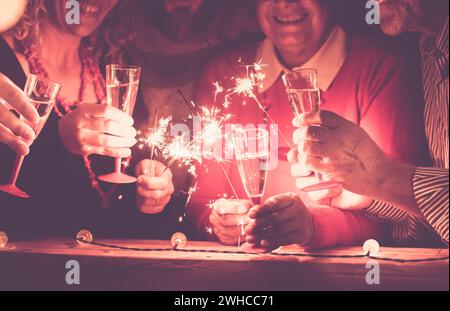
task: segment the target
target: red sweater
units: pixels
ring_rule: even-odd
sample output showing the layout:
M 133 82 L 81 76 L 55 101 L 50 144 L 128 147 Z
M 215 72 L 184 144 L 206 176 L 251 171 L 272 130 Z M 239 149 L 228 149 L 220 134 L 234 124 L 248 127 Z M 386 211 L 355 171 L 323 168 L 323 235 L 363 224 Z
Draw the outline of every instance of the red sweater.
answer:
M 405 60 L 402 54 L 389 46 L 386 42 L 368 38 L 354 37 L 349 39 L 349 53 L 347 59 L 328 90 L 321 95 L 323 99 L 321 109 L 332 111 L 364 128 L 380 147 L 391 157 L 416 165 L 427 163 L 427 151 L 423 120 L 423 104 L 419 72 Z M 367 219 L 360 211 L 347 211 L 328 207 L 308 206 L 313 215 L 315 233 L 310 248 L 317 248 L 360 243 L 370 238 L 382 240 L 389 235 L 389 230 L 381 224 Z M 193 196 L 188 208 L 188 217 L 193 220 L 198 230 L 205 232 L 209 211 L 207 203 L 226 194 L 231 198 L 232 192 L 220 165 L 212 161 L 205 161 L 203 167 L 199 169 L 198 185 L 199 189 Z M 292 134 L 294 130 L 292 125 L 293 113 L 281 78 L 266 92 L 259 97 L 266 106 L 270 106 L 269 114 L 280 129 L 279 146 L 285 148 L 292 144 Z M 214 103 L 215 87 L 211 84 L 216 81 L 223 85 L 225 90 L 233 87 L 232 77 L 237 75 L 222 59 L 216 58 L 206 67 L 197 90 L 197 104 L 222 106 L 223 96 L 219 95 Z M 286 161 L 280 161 L 276 169 L 269 172 L 267 182 L 265 198 L 278 194 L 290 192 L 300 193 L 295 186 L 295 180 L 290 173 L 290 164 Z M 234 116 L 230 123 L 263 125 L 263 113 L 252 100 L 234 95 L 231 99 L 232 104 L 229 110 Z M 239 47 L 223 55 L 240 75 L 245 76 L 243 64 L 254 64 L 258 44 L 248 44 Z M 227 163 L 225 167 L 240 199 L 247 198 L 235 163 Z

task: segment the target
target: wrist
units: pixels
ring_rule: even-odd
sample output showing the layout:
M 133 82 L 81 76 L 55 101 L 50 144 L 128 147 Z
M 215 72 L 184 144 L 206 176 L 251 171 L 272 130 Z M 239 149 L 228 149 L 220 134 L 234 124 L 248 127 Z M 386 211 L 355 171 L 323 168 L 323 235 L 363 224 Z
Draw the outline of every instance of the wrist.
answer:
M 386 163 L 381 175 L 382 177 L 378 186 L 375 191 L 377 192 L 374 198 L 384 202 L 392 204 L 405 209 L 409 212 L 416 214 L 417 210 L 417 206 L 414 198 L 413 185 L 413 178 L 415 173 L 416 167 L 393 160 L 390 160 Z

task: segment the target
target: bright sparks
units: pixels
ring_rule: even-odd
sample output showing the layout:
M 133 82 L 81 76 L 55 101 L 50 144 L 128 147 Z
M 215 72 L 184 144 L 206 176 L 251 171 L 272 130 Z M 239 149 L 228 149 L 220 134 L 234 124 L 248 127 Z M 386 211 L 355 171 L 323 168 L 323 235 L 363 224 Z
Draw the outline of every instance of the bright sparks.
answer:
M 161 151 L 165 149 L 167 143 L 168 137 L 168 133 L 171 126 L 172 116 L 167 118 L 161 118 L 158 122 L 155 128 L 151 129 L 149 134 L 140 138 L 139 141 L 139 146 L 141 149 L 145 147 L 150 147 L 153 153 L 155 149 Z M 140 136 L 143 133 L 139 132 Z

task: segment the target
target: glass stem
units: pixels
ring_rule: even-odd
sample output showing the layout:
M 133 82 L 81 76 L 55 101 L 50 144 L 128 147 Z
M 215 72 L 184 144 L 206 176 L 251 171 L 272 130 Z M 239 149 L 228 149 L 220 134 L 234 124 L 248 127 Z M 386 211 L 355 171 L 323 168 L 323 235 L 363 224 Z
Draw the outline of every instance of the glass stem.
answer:
M 15 185 L 17 181 L 22 165 L 25 158 L 25 156 L 17 156 L 14 164 L 10 179 L 10 183 L 11 185 Z
M 254 206 L 255 205 L 259 205 L 263 202 L 262 201 L 261 197 L 252 197 L 251 200 Z
M 115 161 L 115 172 L 117 173 L 121 173 L 122 159 L 120 158 L 116 158 Z
M 321 174 L 317 172 L 314 173 L 316 177 L 319 181 L 321 184 L 323 182 L 323 178 L 322 174 Z

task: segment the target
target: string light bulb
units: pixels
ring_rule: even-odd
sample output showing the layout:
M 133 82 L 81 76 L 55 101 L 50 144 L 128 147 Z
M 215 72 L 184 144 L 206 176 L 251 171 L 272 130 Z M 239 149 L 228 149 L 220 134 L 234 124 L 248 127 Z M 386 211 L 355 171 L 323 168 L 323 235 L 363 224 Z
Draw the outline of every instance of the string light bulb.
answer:
M 93 237 L 92 233 L 88 230 L 82 230 L 78 232 L 76 236 L 76 239 L 79 244 L 83 244 L 83 242 L 85 242 L 89 243 L 93 241 Z
M 171 238 L 171 244 L 174 249 L 180 249 L 186 247 L 187 243 L 187 238 L 185 234 L 180 232 L 176 232 L 178 233 L 173 234 Z
M 379 243 L 375 240 L 374 239 L 370 239 L 366 241 L 363 246 L 363 251 L 365 255 L 373 256 L 377 256 L 379 255 L 380 247 Z
M 0 248 L 5 248 L 8 243 L 8 237 L 6 233 L 0 231 Z

